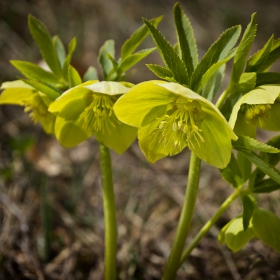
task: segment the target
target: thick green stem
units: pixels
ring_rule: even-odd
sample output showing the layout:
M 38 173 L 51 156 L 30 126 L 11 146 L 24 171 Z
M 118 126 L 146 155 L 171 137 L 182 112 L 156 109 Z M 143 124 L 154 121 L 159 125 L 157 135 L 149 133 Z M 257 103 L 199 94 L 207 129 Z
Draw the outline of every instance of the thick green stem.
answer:
M 116 262 L 117 240 L 117 233 L 116 210 L 113 183 L 112 172 L 110 152 L 108 148 L 101 143 L 99 147 L 100 157 L 101 178 L 102 188 L 103 202 L 104 212 L 105 234 L 105 269 L 104 267 L 105 280 L 116 280 Z
M 238 197 L 239 197 L 240 193 L 239 189 L 236 189 L 234 193 L 229 196 L 219 208 L 218 210 L 212 217 L 201 229 L 183 253 L 181 258 L 180 265 L 186 260 L 192 251 L 198 244 L 201 240 L 209 231 L 219 218 L 226 210 L 233 201 Z
M 221 109 L 221 107 L 223 103 L 228 95 L 230 91 L 230 87 L 228 87 L 221 95 L 218 99 L 215 105 L 216 105 L 217 108 Z
M 163 280 L 174 280 L 176 276 L 177 269 L 179 268 L 179 265 L 185 242 L 188 235 L 194 211 L 199 182 L 200 170 L 200 166 L 201 160 L 192 152 L 189 169 L 188 182 L 185 196 L 182 211 L 181 213 L 177 230 L 171 251 L 163 276 Z

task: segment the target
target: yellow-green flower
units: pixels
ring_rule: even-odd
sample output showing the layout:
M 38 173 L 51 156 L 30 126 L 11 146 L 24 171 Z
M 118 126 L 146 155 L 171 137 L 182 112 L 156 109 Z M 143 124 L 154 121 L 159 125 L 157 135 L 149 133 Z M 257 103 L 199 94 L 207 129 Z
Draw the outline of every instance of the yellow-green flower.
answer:
M 130 88 L 118 82 L 107 82 L 89 81 L 80 85 L 70 89 L 64 93 L 50 106 L 49 111 L 57 115 L 55 126 L 55 134 L 62 146 L 70 148 L 75 146 L 88 138 L 92 135 L 101 143 L 121 154 L 128 148 L 136 137 L 137 129 L 122 123 L 116 117 L 113 111 L 113 106 L 117 99 L 123 94 L 127 92 Z
M 257 127 L 267 130 L 274 131 L 280 131 L 280 85 L 262 85 L 250 91 L 241 97 L 235 105 L 230 118 L 229 123 L 236 133 L 240 135 L 245 135 L 255 137 Z
M 200 158 L 210 164 L 220 168 L 225 168 L 230 159 L 232 146 L 231 139 L 238 139 L 221 113 L 212 103 L 191 90 L 185 87 L 175 83 L 167 83 L 160 81 L 148 81 L 140 84 L 134 87 L 119 99 L 114 106 L 114 110 L 118 118 L 125 123 L 139 128 L 138 136 L 139 140 L 139 146 L 149 162 L 154 162 L 168 155 L 174 155 L 180 152 L 187 146 Z
M 0 104 L 9 104 L 23 106 L 25 107 L 25 112 L 29 113 L 29 114 L 33 121 L 35 123 L 39 122 L 42 126 L 45 132 L 49 134 L 52 134 L 54 130 L 55 117 L 52 113 L 48 112 L 48 108 L 52 101 L 48 96 L 32 87 L 20 80 L 16 80 L 18 81 L 6 82 L 1 85 L 1 89 L 5 89 L 0 96 Z

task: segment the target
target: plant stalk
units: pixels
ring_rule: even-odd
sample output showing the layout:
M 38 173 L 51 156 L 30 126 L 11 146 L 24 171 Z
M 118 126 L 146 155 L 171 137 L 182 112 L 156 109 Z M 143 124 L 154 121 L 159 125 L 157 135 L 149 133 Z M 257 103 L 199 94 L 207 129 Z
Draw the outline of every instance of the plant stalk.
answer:
M 198 244 L 201 240 L 209 231 L 216 222 L 234 200 L 238 197 L 239 197 L 240 193 L 239 189 L 236 189 L 235 192 L 230 195 L 223 203 L 219 208 L 218 210 L 211 218 L 201 229 L 188 246 L 183 253 L 180 262 L 180 266 L 186 260 L 192 251 Z
M 174 280 L 176 276 L 176 273 L 179 267 L 180 261 L 184 246 L 190 227 L 193 215 L 196 202 L 196 198 L 198 190 L 199 179 L 200 173 L 200 165 L 201 161 L 193 152 L 191 155 L 189 170 L 187 187 L 184 200 L 182 211 L 181 213 L 177 230 L 169 258 L 163 274 L 163 280 Z
M 104 280 L 116 280 L 116 262 L 117 240 L 117 232 L 116 209 L 114 193 L 111 162 L 110 152 L 107 147 L 100 143 L 99 149 L 100 155 L 101 180 L 102 188 L 103 203 L 104 213 L 105 235 L 105 257 Z

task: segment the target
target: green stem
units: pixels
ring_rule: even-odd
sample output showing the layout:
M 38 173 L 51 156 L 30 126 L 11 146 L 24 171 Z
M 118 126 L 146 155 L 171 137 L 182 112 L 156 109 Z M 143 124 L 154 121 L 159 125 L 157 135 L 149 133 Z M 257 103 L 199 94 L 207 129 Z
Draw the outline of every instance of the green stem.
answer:
M 201 240 L 209 231 L 219 218 L 236 198 L 239 197 L 240 193 L 239 189 L 236 189 L 235 192 L 230 195 L 219 208 L 218 210 L 212 217 L 201 229 L 185 250 L 182 255 L 180 262 L 180 266 L 186 260 L 192 251 L 198 244 Z
M 47 178 L 44 174 L 42 179 L 41 186 L 41 197 L 42 201 L 41 206 L 41 218 L 43 230 L 44 239 L 43 250 L 43 261 L 47 263 L 50 259 L 50 251 L 51 245 L 50 247 L 51 239 L 51 230 L 52 226 L 51 217 L 51 210 L 49 205 L 48 194 L 47 182 Z
M 230 87 L 228 87 L 221 95 L 218 99 L 215 105 L 216 105 L 217 108 L 221 109 L 221 107 L 226 98 L 230 92 Z
M 100 143 L 99 149 L 100 155 L 101 180 L 104 212 L 105 234 L 105 269 L 104 267 L 105 280 L 112 280 L 116 279 L 116 262 L 117 240 L 117 233 L 116 210 L 115 199 L 114 194 L 112 172 L 110 152 L 107 147 Z
M 184 246 L 190 227 L 194 211 L 195 206 L 198 187 L 200 170 L 200 166 L 201 160 L 192 152 L 191 156 L 189 169 L 188 182 L 185 196 L 182 211 L 181 213 L 177 230 L 171 251 L 167 264 L 164 271 L 163 280 L 174 280 L 176 276 L 177 269 L 179 268 L 180 259 L 183 251 Z

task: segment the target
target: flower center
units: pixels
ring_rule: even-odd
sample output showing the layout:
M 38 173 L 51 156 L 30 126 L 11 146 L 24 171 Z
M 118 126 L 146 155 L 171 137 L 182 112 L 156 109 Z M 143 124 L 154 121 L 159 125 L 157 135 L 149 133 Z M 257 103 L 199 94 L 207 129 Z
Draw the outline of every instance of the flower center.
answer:
M 80 116 L 79 119 L 82 123 L 83 129 L 90 133 L 95 132 L 101 132 L 103 135 L 106 131 L 110 133 L 110 126 L 115 128 L 117 123 L 119 122 L 116 117 L 113 111 L 113 106 L 114 102 L 110 97 L 101 95 L 95 93 L 92 97 L 92 101 L 90 105 L 86 108 Z
M 194 100 L 189 100 L 178 98 L 176 101 L 168 106 L 165 116 L 160 123 L 158 128 L 155 132 L 161 132 L 162 136 L 159 142 L 163 141 L 164 145 L 172 145 L 176 147 L 182 148 L 182 144 L 186 141 L 188 146 L 195 148 L 193 141 L 195 141 L 200 147 L 200 142 L 204 142 L 204 139 L 202 135 L 201 124 L 204 118 L 204 113 L 201 107 L 200 103 Z
M 243 104 L 245 105 L 243 109 L 245 112 L 246 121 L 249 122 L 254 122 L 258 123 L 260 127 L 263 127 L 267 118 L 269 118 L 270 108 L 271 110 L 271 105 L 269 104 L 259 104 L 255 105 Z
M 39 95 L 35 95 L 32 101 L 33 102 L 24 103 L 25 108 L 24 111 L 24 112 L 29 113 L 29 115 L 35 124 L 38 120 L 39 122 L 41 118 L 46 118 L 49 113 L 46 105 L 43 101 L 41 97 Z

